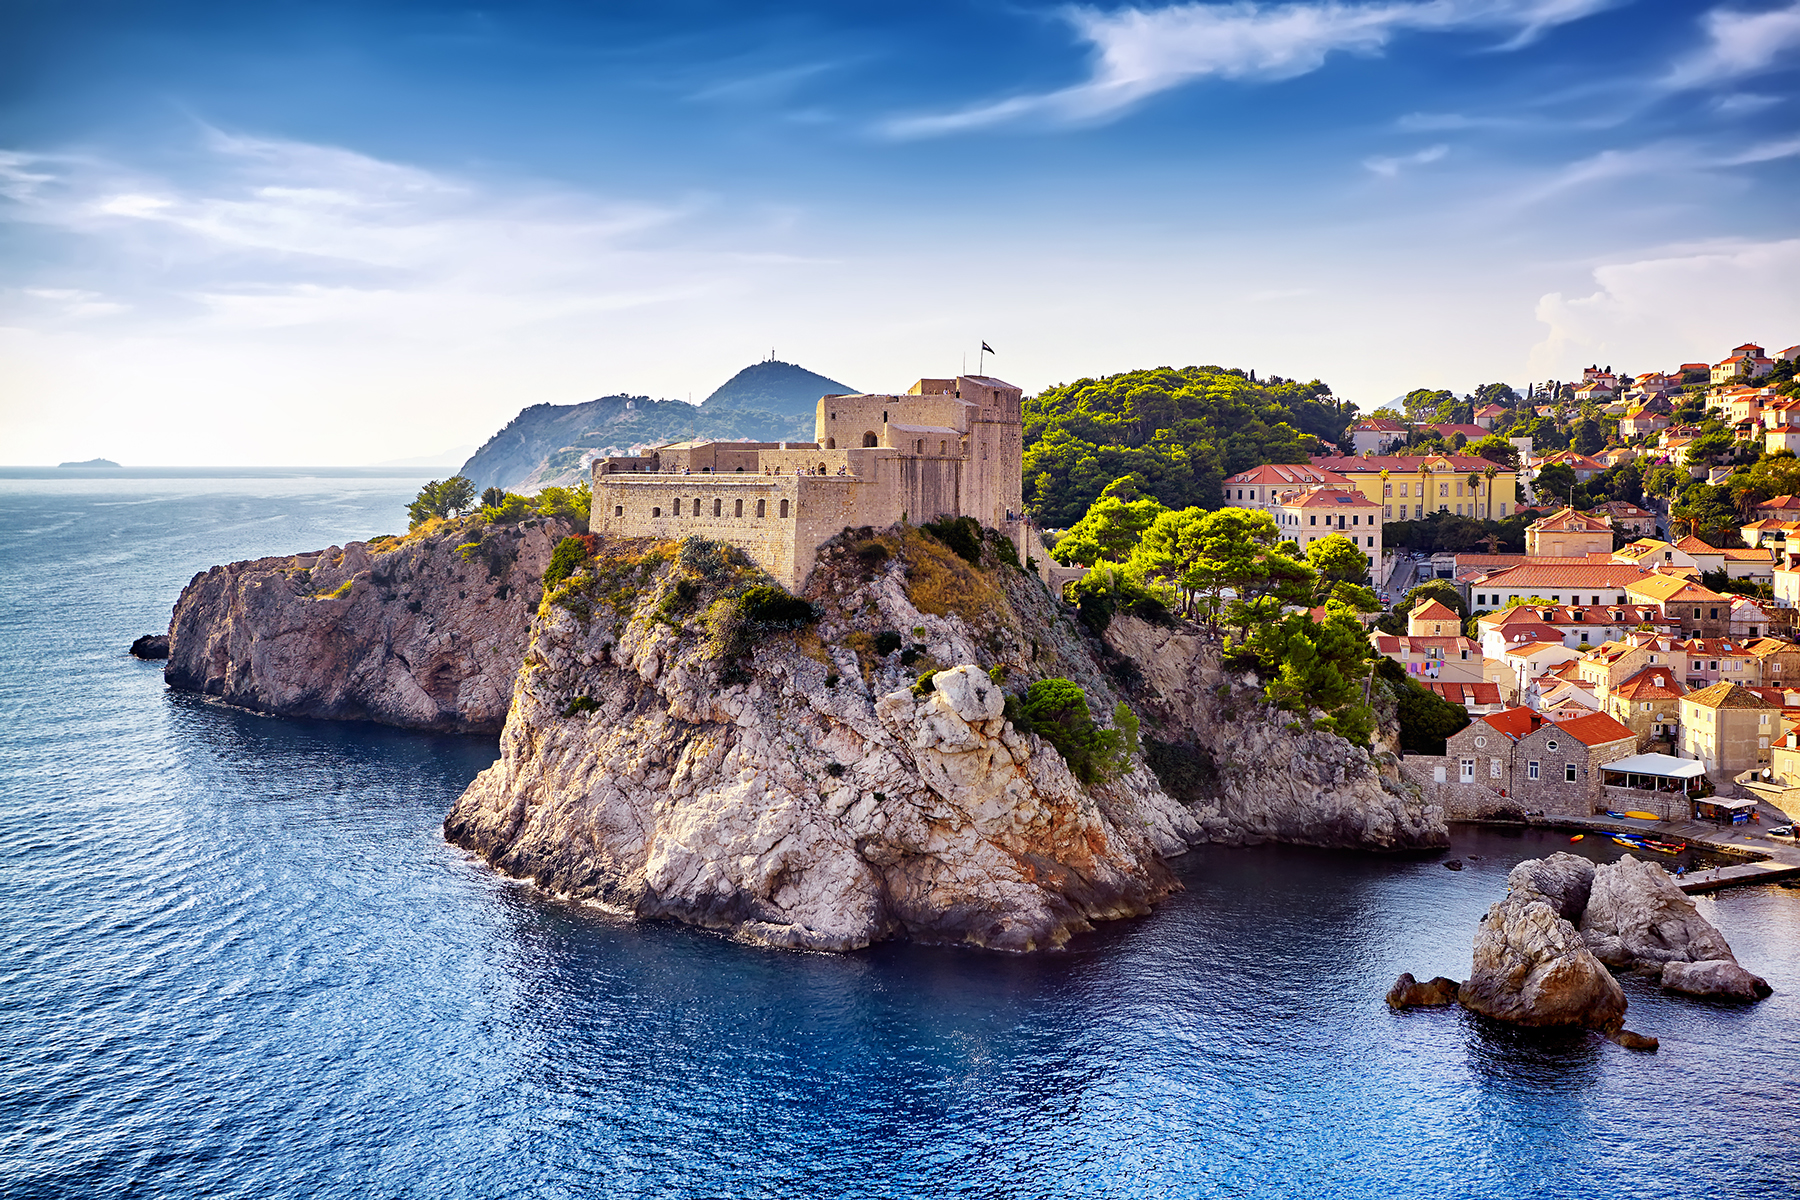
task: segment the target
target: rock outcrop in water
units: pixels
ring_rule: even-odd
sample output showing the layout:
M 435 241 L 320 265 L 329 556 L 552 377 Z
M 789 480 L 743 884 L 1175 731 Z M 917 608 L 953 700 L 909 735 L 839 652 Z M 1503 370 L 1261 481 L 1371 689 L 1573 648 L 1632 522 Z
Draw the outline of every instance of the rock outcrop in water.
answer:
M 1535 862 L 1517 866 L 1509 876 L 1509 896 L 1488 910 L 1476 932 L 1471 978 L 1461 985 L 1457 998 L 1467 1009 L 1495 1019 L 1526 1026 L 1576 1026 L 1611 1032 L 1620 1028 L 1628 1002 L 1618 982 L 1590 951 L 1565 913 L 1568 894 L 1539 892 L 1533 885 Z
M 1059 945 L 1096 921 L 1144 913 L 1175 885 L 1161 856 L 1180 852 L 1198 826 L 1133 755 L 1114 778 L 1084 785 L 1053 746 L 1007 719 L 1004 701 L 1038 679 L 1061 676 L 1079 684 L 1102 725 L 1114 712 L 1114 696 L 1067 617 L 1036 579 L 992 559 L 979 571 L 915 529 L 844 538 L 824 551 L 807 590 L 819 619 L 795 630 L 755 617 L 745 590 L 759 578 L 741 554 L 713 543 L 613 542 L 545 603 L 519 676 L 499 762 L 477 778 L 446 819 L 446 835 L 506 871 L 556 892 L 643 916 L 672 917 L 773 946 L 847 950 L 893 935 L 1021 951 Z
M 556 543 L 573 529 L 565 520 L 545 519 L 489 528 L 458 520 L 416 535 L 213 567 L 195 576 L 179 597 L 171 620 L 165 678 L 171 687 L 211 695 L 234 705 L 283 716 L 374 721 L 403 727 L 448 732 L 496 732 L 503 726 L 531 618 L 541 597 L 541 577 Z
M 166 660 L 169 656 L 169 637 L 165 634 L 145 634 L 134 640 L 129 647 L 129 653 L 141 660 Z
M 1165 788 L 1191 808 L 1205 841 L 1242 845 L 1271 841 L 1330 847 L 1396 851 L 1448 847 L 1449 835 L 1440 808 L 1423 803 L 1416 790 L 1404 783 L 1379 745 L 1373 755 L 1330 733 L 1298 729 L 1293 716 L 1263 703 L 1255 680 L 1225 670 L 1218 643 L 1190 627 L 1162 627 L 1131 616 L 1119 616 L 1106 628 L 1105 643 L 1133 664 L 1142 681 L 1132 694 L 1141 712 L 1150 757 Z
M 1475 937 L 1472 976 L 1455 991 L 1458 1001 L 1471 1010 L 1499 1020 L 1527 1026 L 1576 1026 L 1602 1030 L 1630 1049 L 1655 1049 L 1655 1040 L 1621 1029 L 1628 1001 L 1608 967 L 1658 975 L 1665 989 L 1716 998 L 1754 1000 L 1771 994 L 1768 983 L 1740 967 L 1725 940 L 1659 867 L 1627 856 L 1600 867 L 1580 856 L 1559 852 L 1546 858 L 1521 862 L 1508 875 L 1508 896 L 1488 910 Z M 1390 1005 L 1406 985 L 1420 986 L 1405 974 L 1389 995 Z

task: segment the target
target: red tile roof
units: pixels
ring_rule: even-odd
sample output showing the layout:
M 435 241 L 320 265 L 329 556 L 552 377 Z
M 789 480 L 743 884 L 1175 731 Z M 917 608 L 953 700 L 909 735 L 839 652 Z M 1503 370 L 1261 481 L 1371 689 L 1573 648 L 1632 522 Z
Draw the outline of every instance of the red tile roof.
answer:
M 1678 698 L 1685 692 L 1675 677 L 1674 670 L 1668 665 L 1646 666 L 1629 678 L 1613 687 L 1612 694 L 1634 702 Z
M 1500 704 L 1501 700 L 1497 683 L 1468 683 L 1433 681 L 1420 681 L 1423 686 L 1444 698 L 1467 707 Z
M 1285 507 L 1377 508 L 1378 504 L 1352 488 L 1315 488 L 1302 493 L 1284 493 L 1278 502 Z
M 1229 476 L 1224 482 L 1228 485 L 1304 485 L 1308 484 L 1329 485 L 1347 485 L 1351 482 L 1338 474 L 1310 464 L 1266 464 Z
M 1540 714 L 1528 708 L 1515 706 L 1496 713 L 1484 715 L 1478 718 L 1502 734 L 1516 741 L 1540 727 L 1545 721 Z
M 1493 573 L 1486 578 L 1485 587 L 1522 590 L 1586 588 L 1619 589 L 1646 578 L 1651 572 L 1633 564 L 1595 563 L 1583 561 L 1571 561 L 1566 565 L 1530 562 Z
M 1627 739 L 1635 740 L 1636 734 L 1606 713 L 1594 713 L 1556 723 L 1556 728 L 1591 747 L 1600 746 Z

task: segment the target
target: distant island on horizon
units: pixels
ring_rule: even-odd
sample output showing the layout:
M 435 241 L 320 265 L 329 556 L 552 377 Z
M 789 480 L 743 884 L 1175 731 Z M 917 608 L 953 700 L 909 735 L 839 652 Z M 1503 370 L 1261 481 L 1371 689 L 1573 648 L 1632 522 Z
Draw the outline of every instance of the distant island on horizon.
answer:
M 58 464 L 58 468 L 99 468 L 122 469 L 121 464 L 108 459 L 98 458 L 77 462 L 63 462 Z

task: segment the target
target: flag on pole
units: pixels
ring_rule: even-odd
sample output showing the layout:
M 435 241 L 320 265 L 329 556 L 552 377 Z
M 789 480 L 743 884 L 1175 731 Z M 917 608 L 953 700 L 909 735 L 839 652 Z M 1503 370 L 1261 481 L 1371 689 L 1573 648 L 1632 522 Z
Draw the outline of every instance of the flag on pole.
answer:
M 982 351 L 986 353 L 996 353 L 984 340 L 981 345 Z

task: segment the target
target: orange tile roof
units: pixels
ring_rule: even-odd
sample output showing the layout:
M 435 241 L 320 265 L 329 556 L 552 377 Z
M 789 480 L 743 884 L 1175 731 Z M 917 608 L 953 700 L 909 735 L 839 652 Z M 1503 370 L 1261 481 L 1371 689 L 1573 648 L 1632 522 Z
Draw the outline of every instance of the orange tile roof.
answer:
M 1613 694 L 1635 702 L 1640 701 L 1679 698 L 1685 690 L 1675 677 L 1673 669 L 1669 665 L 1647 666 L 1629 678 L 1613 687 Z
M 1544 588 L 1588 588 L 1617 589 L 1647 577 L 1650 573 L 1644 568 L 1633 564 L 1593 563 L 1582 561 L 1571 561 L 1566 565 L 1532 562 L 1501 570 L 1488 576 L 1485 582 L 1486 586 L 1520 590 Z
M 1423 607 L 1416 609 L 1409 614 L 1409 619 L 1436 620 L 1458 620 L 1456 613 L 1441 602 L 1430 598 Z
M 1353 488 L 1325 488 L 1321 487 L 1297 494 L 1283 494 L 1278 502 L 1284 507 L 1308 508 L 1312 507 L 1375 508 L 1378 504 Z
M 1606 713 L 1595 713 L 1556 723 L 1556 728 L 1591 747 L 1600 746 L 1627 739 L 1635 740 L 1636 734 Z
M 1496 713 L 1486 714 L 1478 718 L 1499 732 L 1515 741 L 1540 727 L 1545 722 L 1540 714 L 1526 707 L 1515 706 Z
M 1293 485 L 1312 484 L 1328 485 L 1333 484 L 1348 486 L 1350 481 L 1339 474 L 1308 464 L 1265 464 L 1230 476 L 1224 482 L 1229 485 L 1246 484 L 1268 485 L 1285 484 Z

